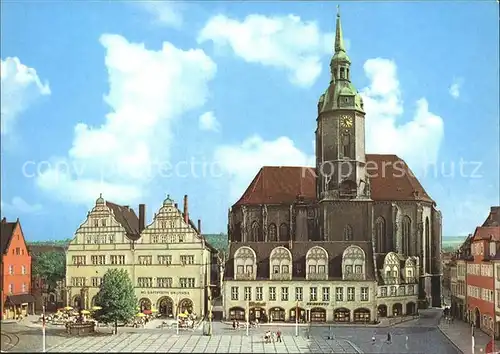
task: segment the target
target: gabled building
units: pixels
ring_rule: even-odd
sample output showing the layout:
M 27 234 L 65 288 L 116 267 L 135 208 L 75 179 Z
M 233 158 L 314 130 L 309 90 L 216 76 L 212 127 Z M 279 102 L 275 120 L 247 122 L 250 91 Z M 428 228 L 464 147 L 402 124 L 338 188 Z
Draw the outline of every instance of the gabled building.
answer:
M 499 325 L 500 319 L 497 315 L 498 310 L 496 297 L 498 288 L 496 285 L 496 274 L 500 259 L 500 227 L 498 222 L 499 214 L 499 207 L 492 207 L 490 214 L 482 227 L 477 227 L 471 239 L 471 257 L 465 260 L 467 265 L 467 300 L 468 318 L 476 327 L 489 334 L 498 337 L 499 333 Z
M 363 99 L 351 81 L 350 62 L 344 43 L 340 15 L 337 15 L 334 56 L 331 58 L 329 85 L 319 99 L 317 107 L 316 150 L 316 166 L 280 167 L 262 167 L 242 196 L 230 209 L 228 226 L 229 256 L 224 275 L 224 305 L 226 318 L 242 319 L 248 310 L 251 319 L 293 321 L 297 316 L 307 321 L 367 322 L 382 316 L 396 316 L 415 313 L 418 299 L 433 306 L 441 306 L 441 239 L 442 221 L 440 211 L 405 162 L 395 155 L 368 155 L 365 150 L 365 115 Z
M 34 312 L 34 299 L 31 293 L 31 257 L 27 247 L 19 219 L 14 222 L 8 222 L 4 217 L 0 223 L 0 248 L 2 256 L 1 265 L 1 283 L 0 287 L 1 291 L 1 313 L 2 319 L 11 319 L 26 315 Z
M 66 280 L 68 305 L 81 309 L 94 307 L 95 298 L 107 269 L 116 268 L 127 270 L 134 285 L 139 309 L 143 311 L 155 310 L 168 318 L 179 312 L 190 311 L 202 316 L 207 313 L 208 299 L 212 285 L 218 287 L 216 283 L 217 275 L 212 272 L 212 263 L 216 261 L 216 250 L 207 243 L 201 233 L 201 221 L 195 226 L 189 216 L 187 195 L 184 199 L 184 208 L 182 212 L 173 200 L 167 197 L 149 225 L 146 225 L 146 213 L 144 204 L 140 204 L 138 217 L 132 208 L 106 201 L 100 196 L 82 224 L 75 232 L 75 236 L 69 245 L 66 257 L 67 267 Z

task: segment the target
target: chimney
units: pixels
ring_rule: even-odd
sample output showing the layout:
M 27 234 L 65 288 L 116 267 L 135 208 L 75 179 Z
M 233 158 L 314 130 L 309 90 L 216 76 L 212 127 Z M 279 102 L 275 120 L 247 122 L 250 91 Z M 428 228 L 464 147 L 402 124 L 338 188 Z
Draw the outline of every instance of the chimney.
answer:
M 139 233 L 140 233 L 144 230 L 145 226 L 145 204 L 139 204 Z
M 202 220 L 198 219 L 198 231 L 201 236 L 201 221 Z
M 187 225 L 189 222 L 188 205 L 188 195 L 185 195 L 184 198 L 184 211 L 183 216 L 184 214 L 184 220 Z

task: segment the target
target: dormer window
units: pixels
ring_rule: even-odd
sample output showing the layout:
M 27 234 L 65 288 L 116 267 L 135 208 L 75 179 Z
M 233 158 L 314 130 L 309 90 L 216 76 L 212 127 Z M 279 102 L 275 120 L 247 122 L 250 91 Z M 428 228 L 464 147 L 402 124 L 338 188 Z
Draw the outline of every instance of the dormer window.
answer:
M 362 274 L 362 266 L 360 265 L 356 265 L 355 268 L 355 273 L 358 274 Z
M 239 265 L 238 267 L 237 265 L 237 274 L 244 274 L 244 267 L 243 265 Z
M 352 274 L 353 272 L 353 266 L 351 265 L 347 265 L 345 268 L 346 272 L 346 276 L 348 274 Z
M 274 267 L 273 265 L 273 273 L 275 274 L 279 274 L 280 269 L 279 265 L 275 265 Z
M 323 274 L 325 273 L 325 266 L 323 265 L 319 265 L 318 268 L 318 273 Z

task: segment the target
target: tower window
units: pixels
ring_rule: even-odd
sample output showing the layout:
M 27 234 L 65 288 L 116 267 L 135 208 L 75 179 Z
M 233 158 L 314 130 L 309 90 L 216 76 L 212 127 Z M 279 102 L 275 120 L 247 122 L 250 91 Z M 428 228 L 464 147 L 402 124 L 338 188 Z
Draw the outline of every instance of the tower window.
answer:
M 345 78 L 345 70 L 344 68 L 340 68 L 340 78 L 343 79 Z
M 349 68 L 347 68 L 346 71 L 347 74 L 346 77 L 349 81 Z

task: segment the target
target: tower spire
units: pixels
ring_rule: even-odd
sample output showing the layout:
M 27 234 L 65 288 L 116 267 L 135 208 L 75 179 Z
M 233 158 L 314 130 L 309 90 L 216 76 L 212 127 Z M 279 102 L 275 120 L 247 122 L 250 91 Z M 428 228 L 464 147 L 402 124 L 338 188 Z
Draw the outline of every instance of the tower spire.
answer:
M 343 36 L 341 21 L 340 14 L 340 7 L 341 6 L 337 5 L 336 27 L 335 44 L 335 53 L 344 52 L 345 54 L 345 50 Z

